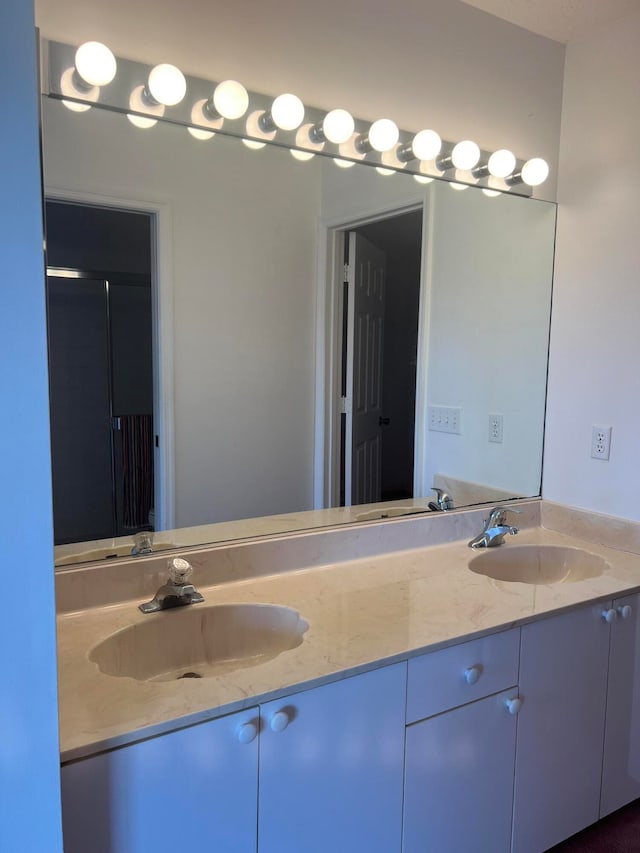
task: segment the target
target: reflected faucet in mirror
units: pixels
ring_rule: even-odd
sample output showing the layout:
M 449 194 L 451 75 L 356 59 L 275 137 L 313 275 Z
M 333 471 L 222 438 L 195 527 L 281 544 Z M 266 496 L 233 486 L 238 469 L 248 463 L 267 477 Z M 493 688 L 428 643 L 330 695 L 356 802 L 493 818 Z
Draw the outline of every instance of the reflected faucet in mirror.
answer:
M 428 507 L 433 511 L 446 511 L 454 508 L 454 503 L 452 497 L 442 489 L 437 487 L 432 487 L 432 491 L 436 491 L 436 500 L 428 502 Z

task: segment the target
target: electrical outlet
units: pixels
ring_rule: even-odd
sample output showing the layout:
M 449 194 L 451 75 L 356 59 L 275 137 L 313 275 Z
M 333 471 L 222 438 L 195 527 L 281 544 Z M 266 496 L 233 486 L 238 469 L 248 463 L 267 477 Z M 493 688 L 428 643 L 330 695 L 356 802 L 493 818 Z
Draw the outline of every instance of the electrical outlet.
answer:
M 503 443 L 503 422 L 504 418 L 502 414 L 489 414 L 489 427 L 488 438 L 489 442 L 499 443 Z
M 458 407 L 428 406 L 428 418 L 429 430 L 457 434 L 461 434 L 462 430 L 462 409 Z
M 591 453 L 591 457 L 595 459 L 605 460 L 609 460 L 610 454 L 610 449 L 612 426 L 602 426 L 594 425 L 592 428 Z

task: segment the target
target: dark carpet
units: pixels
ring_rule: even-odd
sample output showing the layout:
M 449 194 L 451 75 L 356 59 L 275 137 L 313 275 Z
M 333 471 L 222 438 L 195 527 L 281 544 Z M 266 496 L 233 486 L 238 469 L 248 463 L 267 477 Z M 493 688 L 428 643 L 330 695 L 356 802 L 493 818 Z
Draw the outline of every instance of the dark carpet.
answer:
M 640 799 L 634 802 L 551 849 L 547 853 L 640 853 Z

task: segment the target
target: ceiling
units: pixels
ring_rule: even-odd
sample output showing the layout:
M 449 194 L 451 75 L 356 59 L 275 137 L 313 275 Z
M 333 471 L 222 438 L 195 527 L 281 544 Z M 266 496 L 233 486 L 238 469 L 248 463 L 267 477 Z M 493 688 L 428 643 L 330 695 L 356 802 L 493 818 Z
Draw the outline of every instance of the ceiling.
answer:
M 467 4 L 538 34 L 565 43 L 587 34 L 602 25 L 640 9 L 640 0 L 461 0 Z

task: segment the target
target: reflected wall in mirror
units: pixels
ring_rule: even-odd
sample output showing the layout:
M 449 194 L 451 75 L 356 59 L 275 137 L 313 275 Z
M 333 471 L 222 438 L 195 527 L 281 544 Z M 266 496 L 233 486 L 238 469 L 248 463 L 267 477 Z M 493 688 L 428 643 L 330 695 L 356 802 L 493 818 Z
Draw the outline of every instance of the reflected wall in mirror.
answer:
M 69 112 L 58 100 L 43 99 L 43 143 L 46 192 L 49 199 L 134 211 L 151 216 L 155 487 L 151 521 L 158 544 L 184 546 L 370 519 L 436 508 L 434 485 L 451 494 L 455 506 L 540 494 L 540 485 L 555 218 L 555 204 L 505 195 L 489 197 L 473 187 L 459 192 L 443 181 L 421 184 L 400 172 L 386 177 L 367 165 L 341 170 L 326 156 L 302 162 L 274 145 L 251 151 L 241 140 L 217 134 L 209 140 L 195 140 L 185 128 L 162 122 L 145 131 L 131 125 L 123 115 L 96 108 L 82 113 Z M 58 545 L 57 564 L 131 553 L 131 535 L 123 539 Z M 147 525 L 139 517 L 129 533 Z

